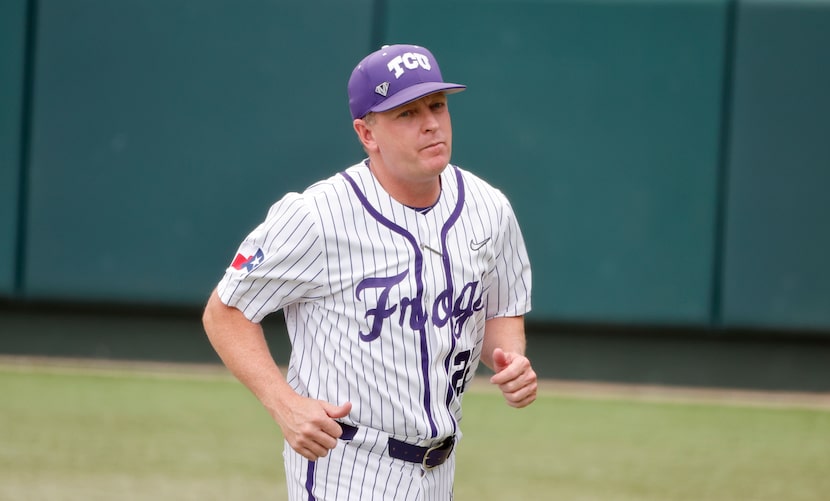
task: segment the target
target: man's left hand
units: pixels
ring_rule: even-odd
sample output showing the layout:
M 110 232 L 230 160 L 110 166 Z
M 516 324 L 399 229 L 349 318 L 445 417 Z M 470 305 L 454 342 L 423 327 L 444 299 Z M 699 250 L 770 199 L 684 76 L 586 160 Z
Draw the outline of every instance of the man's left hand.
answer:
M 508 404 L 513 407 L 518 408 L 526 407 L 536 399 L 537 393 L 537 376 L 527 357 L 513 352 L 506 352 L 499 348 L 495 348 L 493 355 L 495 374 L 491 377 L 490 382 L 498 386 L 502 392 Z

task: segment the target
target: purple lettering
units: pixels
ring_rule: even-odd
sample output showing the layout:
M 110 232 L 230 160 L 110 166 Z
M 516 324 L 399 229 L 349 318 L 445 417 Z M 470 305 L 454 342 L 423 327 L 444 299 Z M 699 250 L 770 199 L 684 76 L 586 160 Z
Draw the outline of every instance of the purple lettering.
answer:
M 448 322 L 452 315 L 452 296 L 453 292 L 452 288 L 448 288 L 439 294 L 433 304 L 432 312 L 433 324 L 439 327 L 443 327 Z
M 409 327 L 416 331 L 423 329 L 429 319 L 424 309 L 423 299 L 420 290 L 416 298 L 401 297 L 399 303 L 391 304 L 389 299 L 392 289 L 403 281 L 408 274 L 408 270 L 399 274 L 391 277 L 373 277 L 362 280 L 356 287 L 355 295 L 358 301 L 363 301 L 362 294 L 367 289 L 379 289 L 376 305 L 367 309 L 365 319 L 371 319 L 371 330 L 367 333 L 359 332 L 360 339 L 369 342 L 378 338 L 381 334 L 384 321 L 390 318 L 400 307 L 398 325 L 403 326 L 409 314 Z M 483 309 L 483 290 L 479 290 L 480 282 L 474 281 L 466 284 L 461 290 L 458 296 L 453 300 L 453 288 L 450 287 L 438 294 L 432 306 L 432 324 L 440 328 L 451 322 L 452 333 L 457 339 L 461 336 L 465 324 L 476 312 Z
M 400 283 L 410 271 L 406 270 L 400 274 L 392 277 L 380 277 L 366 278 L 359 283 L 356 288 L 355 295 L 358 301 L 362 301 L 361 297 L 361 292 L 367 288 L 380 288 L 382 290 L 378 297 L 378 302 L 375 308 L 368 309 L 364 318 L 373 317 L 371 331 L 367 334 L 359 332 L 360 339 L 368 342 L 377 339 L 381 333 L 383 321 L 391 316 L 397 310 L 397 304 L 387 308 L 390 291 L 392 287 Z
M 483 291 L 476 296 L 476 292 L 480 283 L 476 281 L 467 283 L 462 289 L 453 306 L 453 334 L 457 339 L 461 336 L 464 324 L 477 311 L 481 310 L 483 307 L 482 297 Z

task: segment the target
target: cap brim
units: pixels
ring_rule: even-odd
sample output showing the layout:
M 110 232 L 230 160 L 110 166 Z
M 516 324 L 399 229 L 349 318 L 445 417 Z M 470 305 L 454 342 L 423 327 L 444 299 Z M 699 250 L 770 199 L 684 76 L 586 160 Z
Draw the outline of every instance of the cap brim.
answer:
M 414 85 L 402 90 L 390 97 L 386 99 L 381 103 L 369 109 L 369 112 L 379 112 L 388 111 L 416 100 L 428 95 L 439 92 L 452 93 L 460 92 L 466 89 L 466 85 L 442 82 L 426 82 Z

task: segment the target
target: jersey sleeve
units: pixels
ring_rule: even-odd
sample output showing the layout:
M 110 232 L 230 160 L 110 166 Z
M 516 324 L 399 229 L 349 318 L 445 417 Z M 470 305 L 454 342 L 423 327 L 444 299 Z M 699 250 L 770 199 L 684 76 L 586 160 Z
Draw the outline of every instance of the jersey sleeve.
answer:
M 511 206 L 505 197 L 496 238 L 496 250 L 493 268 L 487 277 L 488 287 L 488 296 L 486 308 L 486 315 L 488 319 L 496 317 L 519 316 L 529 312 L 531 308 L 531 287 L 532 283 L 530 264 L 523 237 L 518 222 Z
M 238 308 L 250 321 L 259 322 L 268 315 L 292 303 L 302 301 L 322 285 L 317 281 L 323 270 L 323 259 L 320 242 L 319 227 L 303 196 L 291 192 L 271 207 L 265 220 L 248 235 L 240 246 L 234 259 L 217 286 L 218 295 L 224 304 Z

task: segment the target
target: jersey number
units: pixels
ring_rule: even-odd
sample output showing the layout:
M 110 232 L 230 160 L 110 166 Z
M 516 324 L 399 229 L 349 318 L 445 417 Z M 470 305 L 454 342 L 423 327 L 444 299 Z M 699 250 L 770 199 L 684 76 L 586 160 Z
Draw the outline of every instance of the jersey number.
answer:
M 469 370 L 469 362 L 471 355 L 471 350 L 465 350 L 457 354 L 454 359 L 454 368 L 456 368 L 451 380 L 454 390 L 455 388 L 456 395 L 461 395 L 464 391 Z

